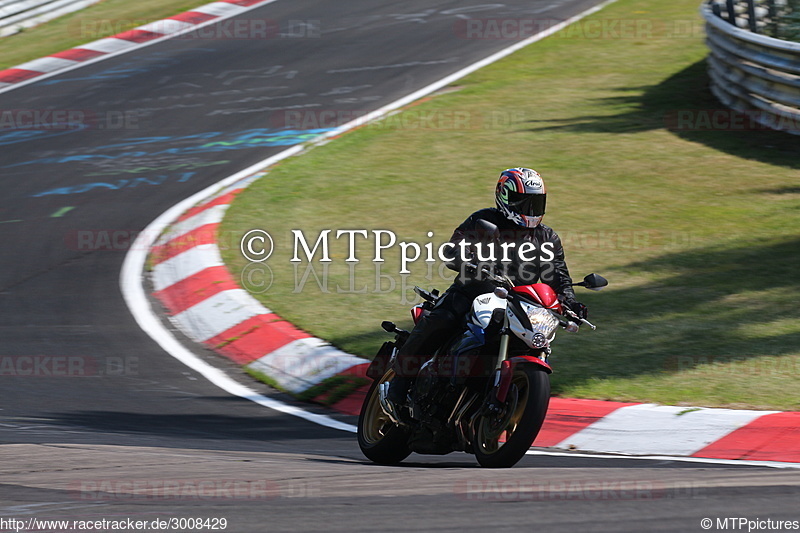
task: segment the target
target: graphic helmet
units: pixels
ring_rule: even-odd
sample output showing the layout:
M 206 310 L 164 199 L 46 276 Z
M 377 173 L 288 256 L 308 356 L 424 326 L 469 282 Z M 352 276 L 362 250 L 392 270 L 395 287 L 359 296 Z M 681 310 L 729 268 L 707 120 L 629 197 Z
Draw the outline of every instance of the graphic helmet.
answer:
M 518 167 L 504 170 L 501 174 L 497 184 L 496 193 L 496 200 L 497 208 L 510 220 L 522 227 L 535 228 L 540 224 L 545 213 L 546 199 L 546 192 L 543 180 L 539 173 L 529 168 Z

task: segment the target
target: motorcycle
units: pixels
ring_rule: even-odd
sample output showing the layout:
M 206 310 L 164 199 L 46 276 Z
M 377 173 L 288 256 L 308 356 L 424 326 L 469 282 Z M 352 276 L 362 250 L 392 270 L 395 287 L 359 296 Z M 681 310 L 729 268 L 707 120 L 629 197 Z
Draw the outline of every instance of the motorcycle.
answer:
M 482 467 L 503 468 L 515 465 L 530 447 L 541 429 L 549 405 L 551 365 L 547 362 L 558 327 L 577 333 L 580 324 L 596 329 L 588 320 L 582 319 L 560 302 L 555 291 L 545 283 L 516 286 L 506 276 L 497 274 L 485 266 L 472 265 L 475 270 L 496 286 L 494 292 L 479 295 L 474 299 L 461 333 L 446 341 L 420 369 L 408 393 L 408 406 L 397 410 L 387 399 L 388 386 L 395 377 L 394 358 L 410 333 L 387 321 L 382 323 L 383 330 L 395 334 L 394 342 L 385 342 L 366 372 L 373 381 L 360 411 L 357 433 L 360 449 L 367 458 L 378 464 L 395 464 L 404 460 L 411 452 L 442 455 L 457 451 L 473 453 Z M 415 287 L 423 301 L 411 309 L 415 324 L 433 308 L 440 296 L 436 290 L 430 292 Z M 608 284 L 606 279 L 596 274 L 590 274 L 574 285 L 597 291 Z

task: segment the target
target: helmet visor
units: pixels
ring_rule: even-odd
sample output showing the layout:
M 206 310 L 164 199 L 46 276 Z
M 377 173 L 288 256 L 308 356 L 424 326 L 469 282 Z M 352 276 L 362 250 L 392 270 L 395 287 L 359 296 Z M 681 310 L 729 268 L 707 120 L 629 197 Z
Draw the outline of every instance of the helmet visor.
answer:
M 532 194 L 509 192 L 508 201 L 509 207 L 515 212 L 527 216 L 532 216 L 536 217 L 545 215 L 546 198 L 546 194 Z

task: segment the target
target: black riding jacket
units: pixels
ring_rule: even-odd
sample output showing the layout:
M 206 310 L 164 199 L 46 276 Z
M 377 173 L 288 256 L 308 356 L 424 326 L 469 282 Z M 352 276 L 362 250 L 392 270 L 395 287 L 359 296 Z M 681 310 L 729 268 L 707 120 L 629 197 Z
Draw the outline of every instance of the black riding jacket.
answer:
M 465 284 L 471 281 L 470 276 L 461 270 L 460 252 L 459 243 L 463 241 L 470 243 L 480 242 L 480 238 L 477 228 L 477 222 L 482 219 L 494 224 L 499 229 L 501 242 L 514 243 L 508 249 L 507 262 L 495 262 L 516 285 L 526 285 L 541 282 L 546 283 L 567 300 L 574 300 L 575 296 L 572 287 L 572 281 L 565 260 L 561 240 L 553 229 L 542 224 L 532 229 L 521 227 L 511 221 L 497 208 L 486 208 L 473 213 L 455 230 L 450 240 L 456 247 L 450 255 L 456 257 L 455 261 L 449 265 L 453 270 L 461 271 L 455 282 Z M 495 258 L 503 259 L 503 249 L 495 245 Z M 481 259 L 485 259 L 491 250 L 484 246 Z M 528 244 L 527 249 L 521 249 L 522 243 L 532 243 L 533 247 Z M 475 252 L 475 246 L 470 249 Z

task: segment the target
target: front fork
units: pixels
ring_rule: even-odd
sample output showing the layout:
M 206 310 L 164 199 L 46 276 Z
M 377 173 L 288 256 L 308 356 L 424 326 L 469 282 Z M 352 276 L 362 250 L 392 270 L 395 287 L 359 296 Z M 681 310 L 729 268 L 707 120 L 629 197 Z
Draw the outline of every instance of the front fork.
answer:
M 509 359 L 509 342 L 512 333 L 509 328 L 508 318 L 506 317 L 503 328 L 500 333 L 501 337 L 494 373 L 493 393 L 489 396 L 488 409 L 498 411 L 506 401 L 514 369 L 516 362 Z M 541 361 L 546 361 L 546 355 L 549 355 L 549 346 L 544 351 L 545 358 L 539 357 L 534 361 L 543 365 L 547 369 L 548 373 L 551 372 L 550 368 L 546 363 Z
M 510 338 L 509 321 L 507 315 L 504 319 L 504 326 L 501 335 L 500 344 L 494 372 L 495 376 L 494 381 L 493 393 L 490 399 L 490 409 L 493 407 L 499 408 L 505 402 L 510 384 L 513 371 L 513 367 L 511 363 L 508 359 L 508 350 Z

